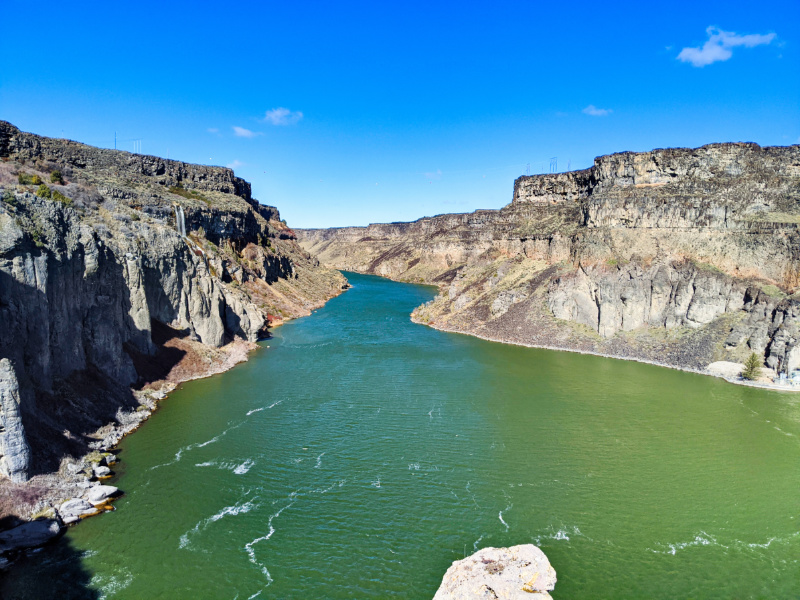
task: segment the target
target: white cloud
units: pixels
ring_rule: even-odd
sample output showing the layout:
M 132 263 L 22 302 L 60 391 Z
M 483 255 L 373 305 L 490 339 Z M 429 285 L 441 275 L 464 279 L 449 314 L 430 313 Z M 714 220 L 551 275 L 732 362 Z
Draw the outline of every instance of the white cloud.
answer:
M 679 61 L 691 63 L 694 67 L 702 67 L 720 61 L 726 61 L 732 57 L 732 48 L 740 46 L 750 48 L 761 45 L 769 45 L 775 38 L 777 34 L 771 33 L 763 35 L 759 34 L 739 35 L 733 32 L 727 32 L 711 25 L 706 31 L 709 38 L 701 48 L 695 47 L 684 47 L 677 57 Z
M 237 137 L 252 138 L 262 134 L 259 132 L 255 132 L 242 127 L 236 126 L 232 127 L 234 133 Z
M 439 168 L 434 172 L 426 172 L 423 174 L 426 180 L 440 180 L 442 176 L 442 172 Z
M 263 122 L 279 126 L 284 126 L 294 124 L 300 121 L 303 117 L 303 113 L 300 111 L 292 111 L 284 107 L 279 107 L 267 111 L 262 121 Z
M 230 169 L 234 169 L 234 170 L 244 165 L 245 164 L 241 162 L 237 159 L 236 159 L 230 163 L 225 166 Z
M 208 133 L 215 134 L 219 133 L 219 129 L 217 128 L 208 128 L 207 131 Z
M 591 104 L 582 110 L 583 113 L 592 116 L 606 116 L 612 113 L 612 109 L 606 109 L 598 108 Z

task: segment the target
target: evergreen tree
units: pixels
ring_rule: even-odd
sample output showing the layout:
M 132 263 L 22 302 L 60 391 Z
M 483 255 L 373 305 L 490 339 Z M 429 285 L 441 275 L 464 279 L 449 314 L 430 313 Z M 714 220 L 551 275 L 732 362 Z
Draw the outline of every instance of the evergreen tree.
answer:
M 757 380 L 761 375 L 761 358 L 757 353 L 752 353 L 747 359 L 741 374 L 742 378 L 748 380 Z

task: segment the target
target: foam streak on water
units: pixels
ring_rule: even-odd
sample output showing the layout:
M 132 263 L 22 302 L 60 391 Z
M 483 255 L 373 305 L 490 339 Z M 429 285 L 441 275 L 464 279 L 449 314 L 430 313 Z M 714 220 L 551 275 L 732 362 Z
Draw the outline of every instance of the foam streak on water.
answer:
M 246 414 L 247 416 L 251 416 L 251 415 L 262 411 L 271 409 L 281 404 L 284 400 L 279 400 L 274 402 L 268 406 L 258 408 L 249 410 Z
M 211 524 L 227 516 L 234 516 L 246 513 L 258 507 L 257 498 L 252 499 L 254 500 L 249 500 L 225 507 L 213 515 L 198 522 L 193 529 L 181 535 L 179 542 L 179 549 L 190 548 L 190 537 L 203 531 Z
M 243 425 L 245 421 L 241 421 L 235 425 L 227 428 L 219 434 L 208 440 L 201 442 L 190 444 L 179 449 L 172 460 L 166 463 L 156 465 L 149 468 L 149 470 L 153 470 L 173 465 L 180 461 L 184 452 L 188 452 L 197 448 L 203 448 L 217 442 L 231 432 L 237 429 Z
M 247 543 L 244 548 L 248 555 L 251 563 L 259 568 L 267 581 L 266 587 L 273 583 L 273 579 L 264 563 L 259 562 L 256 556 L 255 547 L 259 543 L 268 541 L 275 532 L 273 521 L 279 517 L 283 511 L 290 507 L 296 502 L 293 498 L 289 503 L 285 505 L 269 517 L 268 524 L 268 532 L 264 535 L 256 538 Z M 252 598 L 257 597 L 263 589 L 250 597 Z M 292 494 L 292 498 L 296 497 Z

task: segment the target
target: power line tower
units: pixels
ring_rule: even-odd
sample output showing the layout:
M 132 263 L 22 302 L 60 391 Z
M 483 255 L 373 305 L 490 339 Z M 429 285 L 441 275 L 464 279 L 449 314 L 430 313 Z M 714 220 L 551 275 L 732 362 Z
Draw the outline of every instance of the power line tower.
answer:
M 530 163 L 527 163 L 526 168 L 526 176 L 530 176 Z
M 551 158 L 550 159 L 550 173 L 556 173 L 558 169 L 557 168 L 557 157 L 553 157 Z

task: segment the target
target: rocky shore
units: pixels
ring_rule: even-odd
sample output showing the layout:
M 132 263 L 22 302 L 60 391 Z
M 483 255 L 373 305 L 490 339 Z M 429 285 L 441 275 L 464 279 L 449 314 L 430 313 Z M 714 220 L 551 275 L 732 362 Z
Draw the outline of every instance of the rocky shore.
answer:
M 103 484 L 113 474 L 118 440 L 144 422 L 158 404 L 180 382 L 219 373 L 244 360 L 275 324 L 309 313 L 346 288 L 346 279 L 305 252 L 275 207 L 263 205 L 251 196 L 250 185 L 229 170 L 98 148 L 26 133 L 0 120 L 0 508 L 0 510 L 0 556 L 7 560 L 34 542 L 59 533 L 65 525 L 108 509 L 119 491 Z
M 637 360 L 707 374 L 714 363 L 742 364 L 752 352 L 763 358 L 765 380 L 800 368 L 800 146 L 762 148 L 755 144 L 714 144 L 694 149 L 670 149 L 600 156 L 589 170 L 517 178 L 512 203 L 501 209 L 423 218 L 417 221 L 344 228 L 297 231 L 299 242 L 328 266 L 389 277 L 396 280 L 437 285 L 441 291 L 433 301 L 414 310 L 413 320 L 444 330 L 460 332 L 495 341 Z

